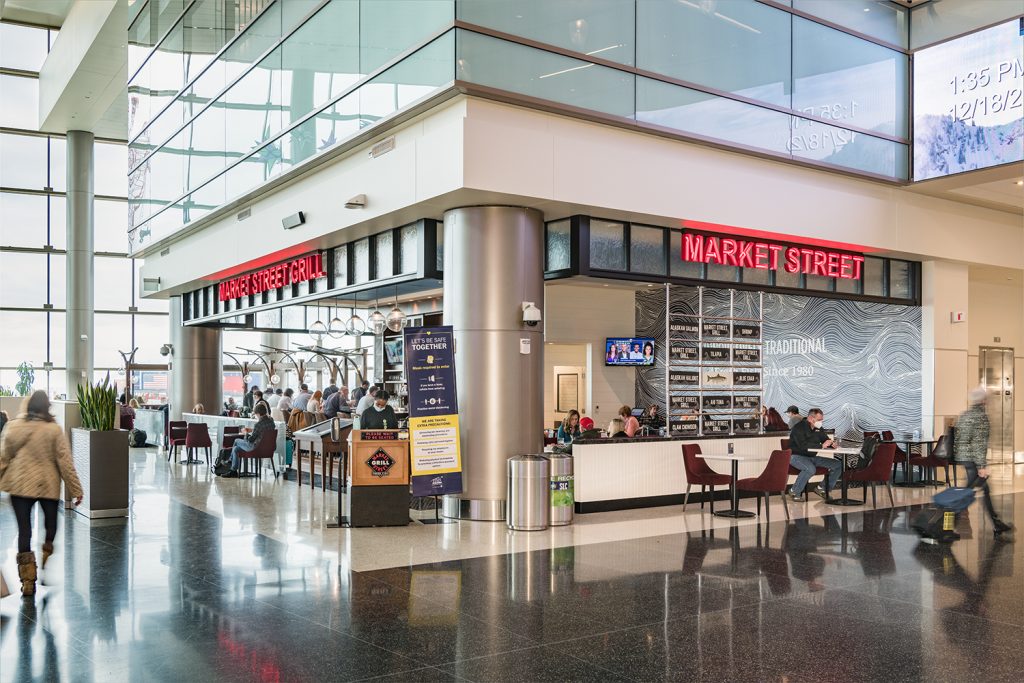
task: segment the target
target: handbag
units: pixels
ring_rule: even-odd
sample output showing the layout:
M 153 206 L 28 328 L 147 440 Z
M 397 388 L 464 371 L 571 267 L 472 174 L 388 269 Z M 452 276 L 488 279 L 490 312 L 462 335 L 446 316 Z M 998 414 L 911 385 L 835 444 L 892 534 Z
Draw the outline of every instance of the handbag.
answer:
M 852 454 L 853 462 L 847 461 L 847 469 L 862 470 L 869 467 L 880 442 L 879 438 L 871 436 L 864 438 L 860 454 Z

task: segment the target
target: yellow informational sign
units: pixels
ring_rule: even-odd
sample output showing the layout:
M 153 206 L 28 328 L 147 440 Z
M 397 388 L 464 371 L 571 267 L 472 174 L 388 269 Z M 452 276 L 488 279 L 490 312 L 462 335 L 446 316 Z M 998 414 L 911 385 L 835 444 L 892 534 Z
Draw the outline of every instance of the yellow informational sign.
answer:
M 425 417 L 410 417 L 409 424 L 411 447 L 411 473 L 413 477 L 442 475 L 448 473 L 461 472 L 460 442 L 458 415 L 436 415 Z

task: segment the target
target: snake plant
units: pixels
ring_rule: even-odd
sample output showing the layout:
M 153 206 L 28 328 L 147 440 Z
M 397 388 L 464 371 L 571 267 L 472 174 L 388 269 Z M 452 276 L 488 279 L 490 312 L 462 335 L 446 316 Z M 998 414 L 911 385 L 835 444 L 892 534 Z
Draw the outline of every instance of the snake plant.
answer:
M 104 431 L 113 431 L 118 418 L 118 408 L 116 400 L 116 384 L 110 384 L 109 371 L 106 377 L 101 383 L 82 385 L 77 386 L 77 393 L 83 428 Z

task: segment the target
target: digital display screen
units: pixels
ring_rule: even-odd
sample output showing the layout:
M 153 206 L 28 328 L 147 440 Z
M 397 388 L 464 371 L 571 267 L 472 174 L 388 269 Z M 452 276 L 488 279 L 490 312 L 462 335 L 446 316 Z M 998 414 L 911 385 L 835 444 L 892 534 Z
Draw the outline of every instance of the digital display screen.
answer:
M 922 180 L 1015 162 L 1024 161 L 1024 36 L 1022 32 L 1024 20 L 1016 19 L 1004 24 L 916 52 L 914 56 L 914 180 Z
M 398 338 L 384 341 L 384 349 L 388 363 L 394 365 L 403 363 L 404 353 L 404 343 L 402 338 Z
M 651 338 L 607 338 L 605 364 L 609 366 L 651 366 L 655 364 L 655 340 Z

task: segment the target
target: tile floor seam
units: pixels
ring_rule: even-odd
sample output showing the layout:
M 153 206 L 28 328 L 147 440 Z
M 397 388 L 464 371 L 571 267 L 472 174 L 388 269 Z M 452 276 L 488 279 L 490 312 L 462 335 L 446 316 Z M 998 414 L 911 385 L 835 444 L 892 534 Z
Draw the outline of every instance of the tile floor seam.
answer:
M 1007 622 L 987 615 L 983 617 L 951 607 L 943 608 L 939 608 L 923 605 L 918 602 L 913 602 L 896 597 L 882 596 L 876 594 L 866 593 L 857 593 L 849 589 L 849 587 L 829 589 L 830 590 L 839 591 L 863 597 L 866 596 L 883 601 L 888 601 L 911 606 L 935 614 L 939 614 L 945 611 L 955 612 L 957 614 L 967 616 L 986 621 L 1015 630 L 1021 631 L 1024 634 L 1024 625 Z M 855 616 L 850 617 L 861 621 L 868 621 L 868 620 Z
M 489 658 L 501 654 L 507 655 L 519 652 L 524 652 L 532 650 L 547 649 L 552 647 L 554 643 L 542 643 L 526 648 L 519 648 L 500 653 L 464 658 L 434 665 L 434 668 L 447 667 L 451 667 L 461 663 L 465 663 Z M 631 681 L 638 681 L 636 679 L 626 676 L 615 671 L 588 661 L 570 653 L 560 653 L 561 656 L 567 656 L 588 666 Z M 477 679 L 469 679 L 468 680 L 474 681 Z

